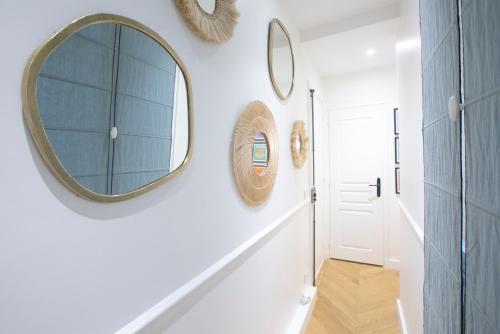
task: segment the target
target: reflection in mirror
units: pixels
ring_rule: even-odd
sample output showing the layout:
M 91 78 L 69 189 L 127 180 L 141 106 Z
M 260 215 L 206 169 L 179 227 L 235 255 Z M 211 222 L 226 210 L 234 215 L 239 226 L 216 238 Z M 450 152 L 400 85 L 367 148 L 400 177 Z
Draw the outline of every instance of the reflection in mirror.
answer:
M 281 99 L 285 99 L 290 95 L 293 88 L 294 74 L 294 67 L 293 52 L 288 33 L 280 21 L 275 19 L 271 22 L 270 31 L 270 43 L 269 41 L 270 48 L 269 52 L 270 64 L 270 71 L 273 85 L 278 95 Z
M 264 174 L 266 169 L 268 165 L 269 158 L 268 153 L 268 145 L 267 140 L 265 136 L 262 132 L 256 134 L 254 139 L 252 153 L 252 161 L 256 174 L 260 176 Z
M 295 139 L 295 143 L 294 144 L 297 151 L 300 151 L 301 149 L 302 144 L 302 140 L 299 134 Z
M 183 164 L 187 156 L 189 139 L 188 91 L 183 73 L 173 57 L 163 46 L 143 32 L 122 24 L 108 23 L 97 23 L 79 30 L 61 42 L 43 62 L 37 81 L 36 92 L 39 115 L 50 145 L 63 167 L 79 185 L 99 195 L 118 195 L 132 192 L 167 176 Z
M 215 12 L 216 4 L 216 0 L 195 0 L 202 9 L 202 10 L 208 14 L 212 14 Z

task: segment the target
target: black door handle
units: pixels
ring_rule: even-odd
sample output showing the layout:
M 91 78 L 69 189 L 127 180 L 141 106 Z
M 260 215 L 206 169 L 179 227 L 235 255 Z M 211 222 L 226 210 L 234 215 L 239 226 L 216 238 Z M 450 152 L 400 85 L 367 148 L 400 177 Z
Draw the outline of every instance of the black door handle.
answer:
M 377 179 L 377 183 L 373 185 L 370 184 L 369 186 L 372 187 L 377 187 L 377 197 L 381 197 L 381 181 L 380 177 L 378 178 Z

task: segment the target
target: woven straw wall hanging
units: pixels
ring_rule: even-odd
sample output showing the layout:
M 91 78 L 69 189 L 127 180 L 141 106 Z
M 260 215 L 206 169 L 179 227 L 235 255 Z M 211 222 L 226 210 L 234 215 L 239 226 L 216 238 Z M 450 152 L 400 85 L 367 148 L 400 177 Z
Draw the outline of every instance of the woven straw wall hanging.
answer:
M 307 158 L 309 138 L 307 135 L 305 124 L 303 121 L 296 121 L 294 123 L 291 135 L 291 150 L 293 162 L 295 167 L 299 168 L 303 167 Z
M 211 0 L 213 8 L 209 8 L 211 3 L 203 6 L 196 0 L 175 0 L 176 5 L 181 13 L 190 29 L 201 39 L 208 42 L 219 43 L 223 43 L 229 40 L 233 35 L 239 14 L 235 6 L 235 0 Z
M 253 207 L 260 205 L 269 197 L 272 191 L 276 180 L 278 161 L 278 142 L 276 125 L 273 117 L 267 106 L 263 102 L 254 101 L 249 104 L 241 115 L 236 125 L 233 140 L 233 170 L 236 183 L 241 196 L 245 203 Z

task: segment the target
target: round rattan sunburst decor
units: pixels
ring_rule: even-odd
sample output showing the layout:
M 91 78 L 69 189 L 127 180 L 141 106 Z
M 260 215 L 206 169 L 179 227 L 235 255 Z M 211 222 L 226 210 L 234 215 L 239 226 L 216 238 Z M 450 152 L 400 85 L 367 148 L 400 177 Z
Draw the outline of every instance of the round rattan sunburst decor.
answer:
M 223 43 L 229 40 L 233 35 L 239 14 L 235 6 L 235 0 L 213 0 L 215 3 L 215 8 L 213 12 L 208 12 L 204 10 L 197 0 L 174 0 L 180 12 L 191 30 L 201 39 L 208 42 L 219 43 Z
M 239 118 L 234 130 L 232 155 L 233 161 L 233 171 L 236 183 L 241 196 L 244 202 L 250 206 L 255 207 L 265 202 L 272 192 L 276 180 L 278 161 L 278 142 L 276 124 L 271 112 L 265 104 L 258 101 L 254 101 L 249 104 Z M 265 160 L 258 160 L 261 156 L 262 151 Z
M 303 121 L 295 121 L 293 127 L 291 135 L 291 150 L 293 162 L 295 167 L 300 168 L 304 166 L 307 157 L 309 138 L 307 135 L 305 124 Z

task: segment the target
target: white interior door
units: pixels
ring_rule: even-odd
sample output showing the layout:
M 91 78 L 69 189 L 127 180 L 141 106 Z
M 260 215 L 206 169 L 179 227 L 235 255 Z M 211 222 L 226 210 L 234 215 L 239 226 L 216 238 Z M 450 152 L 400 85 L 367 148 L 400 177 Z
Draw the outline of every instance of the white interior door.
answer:
M 383 227 L 384 213 L 383 194 L 389 190 L 384 186 L 383 171 L 383 163 L 386 152 L 384 145 L 384 104 L 378 104 L 334 110 L 331 124 L 332 154 L 331 166 L 332 170 L 332 201 L 331 238 L 330 256 L 333 258 L 379 265 L 383 265 Z M 377 197 L 377 187 L 369 186 L 377 183 L 377 178 L 381 178 L 381 197 Z

